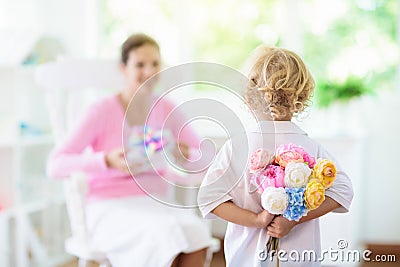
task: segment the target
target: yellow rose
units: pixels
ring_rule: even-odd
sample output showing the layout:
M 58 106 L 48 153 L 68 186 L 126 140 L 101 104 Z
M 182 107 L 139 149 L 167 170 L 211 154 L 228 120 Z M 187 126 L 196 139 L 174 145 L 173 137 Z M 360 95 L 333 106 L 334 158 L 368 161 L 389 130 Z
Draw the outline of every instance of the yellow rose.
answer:
M 315 166 L 314 167 L 312 176 L 320 181 L 325 188 L 325 189 L 330 187 L 333 183 L 336 178 L 336 174 L 337 172 L 335 164 L 331 161 L 327 159 L 318 159 Z
M 311 179 L 307 185 L 306 188 L 304 195 L 305 203 L 306 201 L 306 206 L 308 210 L 313 210 L 319 207 L 325 199 L 325 190 L 323 185 L 316 179 Z

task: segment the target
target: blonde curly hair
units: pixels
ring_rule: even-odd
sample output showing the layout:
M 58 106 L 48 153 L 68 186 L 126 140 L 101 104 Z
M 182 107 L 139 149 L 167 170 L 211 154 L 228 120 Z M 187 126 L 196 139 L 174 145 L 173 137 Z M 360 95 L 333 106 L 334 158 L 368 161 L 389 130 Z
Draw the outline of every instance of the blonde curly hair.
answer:
M 249 75 L 249 83 L 245 92 L 245 100 L 251 109 L 262 112 L 271 116 L 273 120 L 289 120 L 303 111 L 309 104 L 315 86 L 315 82 L 303 61 L 296 53 L 285 49 L 265 46 L 261 46 L 256 49 L 250 60 L 252 64 Z

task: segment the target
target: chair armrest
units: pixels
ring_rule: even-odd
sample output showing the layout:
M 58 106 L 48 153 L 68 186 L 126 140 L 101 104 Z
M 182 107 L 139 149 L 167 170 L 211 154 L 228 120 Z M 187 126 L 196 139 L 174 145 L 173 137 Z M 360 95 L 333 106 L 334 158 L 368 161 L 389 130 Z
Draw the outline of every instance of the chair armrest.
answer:
M 86 201 L 86 194 L 88 190 L 87 182 L 87 178 L 86 174 L 82 173 L 73 173 L 65 182 L 64 189 L 68 214 L 69 217 L 72 235 L 73 238 L 80 241 L 86 245 L 88 245 L 88 234 L 86 222 L 86 213 L 85 209 Z

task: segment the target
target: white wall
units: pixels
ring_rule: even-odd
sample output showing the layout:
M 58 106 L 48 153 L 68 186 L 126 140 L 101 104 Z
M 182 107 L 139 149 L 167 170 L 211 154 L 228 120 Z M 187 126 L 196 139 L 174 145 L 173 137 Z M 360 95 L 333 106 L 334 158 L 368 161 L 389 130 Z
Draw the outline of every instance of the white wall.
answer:
M 71 54 L 77 56 L 81 56 L 89 53 L 87 46 L 90 41 L 87 36 L 93 37 L 93 33 L 95 26 L 93 22 L 94 17 L 89 15 L 95 12 L 92 0 L 71 0 L 67 1 L 51 0 L 0 0 L 0 32 L 8 32 L 10 37 L 17 35 L 22 37 L 24 35 L 31 38 L 50 37 L 58 39 L 65 47 L 67 54 Z
M 304 128 L 308 129 L 311 136 L 337 135 L 339 139 L 344 136 L 350 136 L 357 139 L 355 141 L 362 145 L 360 152 L 356 155 L 350 145 L 348 153 L 359 156 L 354 164 L 360 161 L 360 169 L 356 170 L 357 177 L 353 177 L 354 189 L 355 193 L 351 213 L 357 214 L 357 238 L 359 242 L 379 242 L 400 243 L 400 209 L 398 205 L 400 198 L 399 190 L 400 186 L 400 181 L 398 173 L 400 144 L 399 140 L 400 132 L 400 121 L 398 109 L 400 105 L 400 93 L 393 90 L 377 89 L 377 94 L 373 96 L 367 96 L 353 101 L 348 105 L 335 105 L 331 109 L 319 111 L 312 110 L 309 116 L 301 124 Z M 345 150 L 342 154 L 336 154 L 338 161 L 348 158 Z M 355 166 L 350 165 L 350 173 Z
M 400 144 L 399 140 L 400 134 L 400 119 L 399 115 L 400 99 L 400 93 L 394 93 L 382 92 L 376 97 L 369 98 L 364 104 L 362 117 L 367 131 L 363 170 L 365 185 L 363 189 L 365 200 L 362 211 L 363 222 L 365 225 L 365 240 L 374 241 L 400 242 L 400 209 L 398 206 L 400 202 L 400 193 L 399 158 Z

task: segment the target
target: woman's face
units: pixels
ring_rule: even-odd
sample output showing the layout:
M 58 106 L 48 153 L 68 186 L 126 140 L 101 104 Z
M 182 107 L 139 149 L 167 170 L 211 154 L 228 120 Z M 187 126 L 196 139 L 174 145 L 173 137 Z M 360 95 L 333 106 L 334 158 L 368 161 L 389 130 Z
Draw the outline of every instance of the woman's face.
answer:
M 128 85 L 128 89 L 133 91 L 130 93 L 136 93 L 137 89 L 149 78 L 160 70 L 160 54 L 158 48 L 155 46 L 150 44 L 146 44 L 129 52 L 128 60 L 126 64 L 122 64 L 122 71 L 127 81 Z M 151 90 L 155 82 L 146 83 L 148 89 Z

